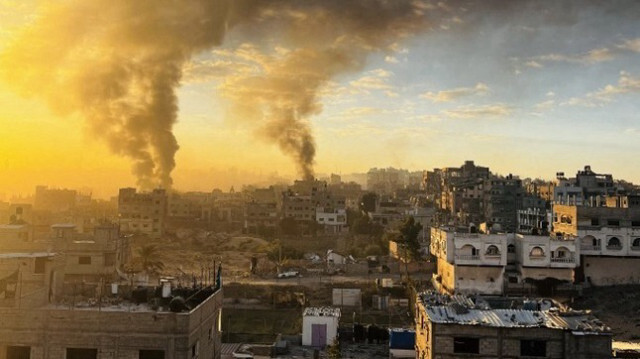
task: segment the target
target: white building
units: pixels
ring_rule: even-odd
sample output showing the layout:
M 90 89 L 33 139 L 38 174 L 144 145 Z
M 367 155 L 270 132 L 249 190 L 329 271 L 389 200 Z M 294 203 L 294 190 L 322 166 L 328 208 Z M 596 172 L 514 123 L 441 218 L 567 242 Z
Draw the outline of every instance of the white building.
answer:
M 303 313 L 302 338 L 302 345 L 322 348 L 332 344 L 337 337 L 341 312 L 339 308 L 327 307 L 307 307 Z
M 340 208 L 331 209 L 323 207 L 316 207 L 316 222 L 319 224 L 324 226 L 326 232 L 333 233 L 340 233 L 344 231 L 347 225 L 347 218 L 346 209 Z
M 522 284 L 528 282 L 526 289 L 530 289 L 532 283 L 553 279 L 560 282 L 573 282 L 575 269 L 579 264 L 579 247 L 573 238 L 555 238 L 544 236 L 524 235 L 509 233 L 488 234 L 456 232 L 454 228 L 431 228 L 430 252 L 437 258 L 437 272 L 434 283 L 442 292 L 455 293 L 474 293 L 496 295 L 504 294 L 510 287 L 525 288 Z

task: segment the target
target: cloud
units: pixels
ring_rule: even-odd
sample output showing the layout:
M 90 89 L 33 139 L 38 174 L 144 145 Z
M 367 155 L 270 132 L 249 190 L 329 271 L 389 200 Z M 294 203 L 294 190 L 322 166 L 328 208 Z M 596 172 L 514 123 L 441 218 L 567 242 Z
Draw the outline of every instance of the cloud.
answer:
M 613 101 L 615 97 L 625 94 L 634 93 L 640 93 L 640 77 L 635 77 L 623 70 L 620 74 L 617 85 L 613 85 L 609 84 L 602 88 L 596 91 L 588 93 L 582 97 L 574 97 L 563 103 L 562 105 L 591 107 L 602 106 Z
M 631 52 L 634 53 L 640 53 L 640 38 L 636 38 L 634 39 L 627 39 L 621 43 L 606 47 L 595 48 L 583 53 L 575 54 L 565 54 L 553 53 L 537 56 L 530 58 L 525 62 L 525 66 L 536 68 L 544 67 L 542 63 L 549 62 L 560 62 L 587 65 L 591 65 L 600 63 L 610 61 L 623 54 Z
M 483 95 L 489 92 L 489 88 L 486 84 L 482 83 L 478 83 L 473 87 L 462 87 L 449 90 L 445 90 L 436 92 L 431 92 L 431 91 L 424 93 L 419 97 L 423 98 L 428 99 L 434 102 L 449 102 L 454 101 L 460 98 L 465 97 L 477 95 Z
M 395 64 L 399 63 L 399 61 L 395 56 L 387 55 L 384 60 L 388 63 Z
M 503 104 L 492 104 L 494 105 L 472 106 L 474 105 L 460 107 L 456 109 L 442 111 L 442 114 L 453 119 L 463 119 L 486 118 L 496 118 L 509 116 L 512 112 L 511 107 Z
M 555 100 L 551 99 L 551 100 L 544 101 L 539 103 L 535 105 L 535 109 L 539 111 L 545 111 L 549 110 L 555 106 Z
M 393 76 L 392 72 L 382 69 L 377 69 L 368 71 L 365 75 L 356 80 L 354 80 L 349 83 L 351 87 L 359 93 L 368 93 L 372 90 L 389 91 L 393 91 L 393 86 L 388 83 L 388 79 Z
M 543 66 L 542 64 L 536 61 L 532 60 L 525 62 L 525 66 L 533 68 L 542 68 Z

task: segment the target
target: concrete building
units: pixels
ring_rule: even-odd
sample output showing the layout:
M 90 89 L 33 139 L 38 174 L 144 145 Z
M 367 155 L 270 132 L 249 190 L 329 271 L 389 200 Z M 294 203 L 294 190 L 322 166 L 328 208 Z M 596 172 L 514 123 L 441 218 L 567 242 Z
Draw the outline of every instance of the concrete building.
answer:
M 437 259 L 437 272 L 435 284 L 440 287 L 443 292 L 456 293 L 470 293 L 493 294 L 498 295 L 503 293 L 505 268 L 507 264 L 507 243 L 505 235 L 481 235 L 477 233 L 462 233 L 448 228 L 431 228 L 431 236 L 430 251 Z
M 53 302 L 37 306 L 16 305 L 0 307 L 0 358 L 7 359 L 17 358 L 40 359 L 112 359 L 116 358 L 167 359 L 220 359 L 221 336 L 220 331 L 220 312 L 222 304 L 222 290 L 206 288 L 199 291 L 185 291 L 180 293 L 190 299 L 181 307 L 169 305 L 171 298 L 151 298 L 152 302 L 134 304 L 118 295 L 108 296 L 99 299 L 78 301 L 74 304 Z
M 74 283 L 97 284 L 103 281 L 109 281 L 117 279 L 119 269 L 128 262 L 131 256 L 131 251 L 128 238 L 120 235 L 119 225 L 106 222 L 94 227 L 93 233 L 89 235 L 77 233 L 73 224 L 61 224 L 53 225 L 51 236 L 56 251 L 65 253 L 65 272 L 64 279 L 65 283 Z
M 511 174 L 505 177 L 492 177 L 484 181 L 484 194 L 483 198 L 484 220 L 493 224 L 499 224 L 502 229 L 507 232 L 515 232 L 517 228 L 517 216 L 518 210 L 522 209 L 522 203 L 524 195 L 524 189 L 522 186 L 522 181 Z
M 434 286 L 443 293 L 500 295 L 510 293 L 532 293 L 536 292 L 546 294 L 554 292 L 560 284 L 571 284 L 574 280 L 574 269 L 580 265 L 579 247 L 573 238 L 560 238 L 545 236 L 524 235 L 509 233 L 469 233 L 468 229 L 457 230 L 451 227 L 431 228 L 430 252 L 437 258 L 437 272 L 434 278 Z
M 302 334 L 302 345 L 322 348 L 332 344 L 337 337 L 339 324 L 341 313 L 340 308 L 328 307 L 306 307 L 303 313 Z
M 563 307 L 549 300 L 523 300 L 517 301 L 512 298 L 498 299 L 475 297 L 442 295 L 431 292 L 417 294 L 415 311 L 416 329 L 416 358 L 453 358 L 470 357 L 493 358 L 530 358 L 534 357 L 553 358 L 590 359 L 611 357 L 612 337 L 611 330 L 587 311 L 578 311 Z
M 220 358 L 220 312 L 222 304 L 222 290 L 219 286 L 195 288 L 168 287 L 165 282 L 162 286 L 131 288 L 127 281 L 116 277 L 97 284 L 82 281 L 73 285 L 64 281 L 76 269 L 67 258 L 78 258 L 73 254 L 91 243 L 73 243 L 77 236 L 72 225 L 60 225 L 53 228 L 52 235 L 46 240 L 24 240 L 24 228 L 4 228 L 0 258 L 0 359 L 111 359 L 120 358 L 167 359 Z M 110 244 L 118 228 L 112 225 L 96 231 L 93 242 Z M 69 246 L 70 254 L 64 252 Z
M 593 285 L 610 285 L 640 283 L 640 208 L 602 207 L 597 207 L 555 204 L 553 208 L 553 232 L 559 235 L 576 237 L 580 244 L 580 265 L 576 270 L 576 281 L 589 283 Z
M 335 234 L 339 234 L 347 231 L 347 216 L 346 209 L 342 208 L 332 208 L 316 207 L 316 222 L 323 226 L 325 233 Z
M 554 203 L 569 205 L 584 205 L 599 206 L 606 196 L 615 194 L 617 190 L 611 174 L 598 174 L 591 170 L 591 166 L 587 165 L 583 170 L 577 172 L 576 177 L 572 178 L 566 178 L 563 171 L 556 174 L 557 185 L 554 189 Z
M 126 233 L 140 233 L 145 234 L 152 238 L 160 238 L 164 233 L 167 214 L 167 204 L 168 198 L 165 189 L 156 189 L 151 192 L 145 193 L 137 193 L 135 188 L 123 188 L 119 190 L 118 205 L 118 211 L 120 230 Z

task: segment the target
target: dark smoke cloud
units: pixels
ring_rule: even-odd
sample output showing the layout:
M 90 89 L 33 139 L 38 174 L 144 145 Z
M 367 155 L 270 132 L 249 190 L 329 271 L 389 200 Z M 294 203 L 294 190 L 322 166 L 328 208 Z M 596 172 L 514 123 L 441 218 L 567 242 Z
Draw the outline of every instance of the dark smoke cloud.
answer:
M 38 19 L 14 39 L 1 58 L 2 77 L 24 95 L 42 97 L 60 114 L 79 113 L 86 119 L 89 129 L 106 143 L 113 152 L 131 159 L 133 171 L 140 187 L 171 186 L 171 173 L 175 166 L 175 154 L 179 147 L 172 130 L 177 118 L 178 108 L 175 90 L 179 86 L 185 66 L 193 56 L 222 43 L 228 31 L 240 24 L 257 37 L 248 40 L 259 42 L 276 41 L 291 49 L 281 54 L 256 56 L 263 70 L 258 73 L 236 73 L 225 77 L 221 92 L 233 101 L 234 114 L 255 122 L 259 135 L 275 143 L 296 161 L 300 174 L 307 179 L 313 177 L 315 145 L 308 118 L 322 110 L 317 93 L 332 77 L 363 68 L 368 53 L 389 50 L 395 42 L 429 27 L 428 14 L 433 7 L 423 2 L 404 0 L 190 0 L 67 0 L 46 6 Z

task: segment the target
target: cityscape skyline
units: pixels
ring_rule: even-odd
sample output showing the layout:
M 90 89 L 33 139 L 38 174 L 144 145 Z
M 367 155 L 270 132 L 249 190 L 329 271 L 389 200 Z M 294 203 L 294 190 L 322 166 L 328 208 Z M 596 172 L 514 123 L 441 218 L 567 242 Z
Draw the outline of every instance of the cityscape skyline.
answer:
M 558 170 L 570 175 L 588 163 L 598 173 L 612 173 L 616 178 L 640 182 L 640 170 L 629 165 L 638 149 L 637 104 L 639 77 L 640 29 L 634 24 L 640 9 L 633 1 L 598 4 L 577 1 L 552 4 L 490 2 L 482 4 L 468 2 L 422 3 L 422 9 L 429 22 L 408 28 L 408 35 L 384 39 L 383 46 L 367 52 L 360 65 L 332 75 L 318 87 L 317 109 L 301 120 L 311 127 L 317 149 L 314 168 L 317 174 L 366 172 L 370 167 L 392 167 L 419 170 L 458 165 L 470 158 L 500 174 L 514 173 L 524 177 L 552 179 Z M 235 121 L 230 113 L 234 97 L 224 87 L 238 83 L 247 73 L 258 76 L 287 58 L 292 50 L 306 48 L 279 32 L 261 38 L 255 31 L 277 25 L 243 24 L 231 29 L 220 46 L 198 51 L 182 67 L 182 79 L 176 93 L 179 109 L 173 132 L 180 147 L 175 156 L 174 187 L 180 190 L 208 190 L 283 178 L 288 180 L 301 177 L 290 157 L 282 154 L 278 147 L 256 135 L 255 122 Z M 13 45 L 29 36 L 28 31 L 47 19 L 48 5 L 31 2 L 1 1 L 0 20 L 4 25 L 0 37 L 0 47 L 5 69 L 0 86 L 0 124 L 5 132 L 0 149 L 3 193 L 30 193 L 38 183 L 61 187 L 90 187 L 103 198 L 123 187 L 136 185 L 130 168 L 132 160 L 112 154 L 102 139 L 93 135 L 82 114 L 76 111 L 63 115 L 46 104 L 49 100 L 31 85 L 17 89 L 6 73 L 20 73 L 35 63 L 16 63 Z M 298 15 L 307 16 L 317 9 L 300 7 Z M 54 38 L 64 32 L 52 25 L 50 36 Z

